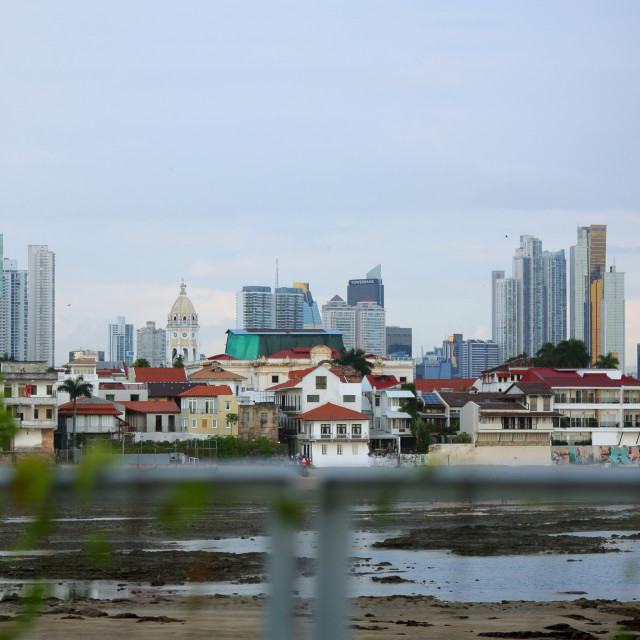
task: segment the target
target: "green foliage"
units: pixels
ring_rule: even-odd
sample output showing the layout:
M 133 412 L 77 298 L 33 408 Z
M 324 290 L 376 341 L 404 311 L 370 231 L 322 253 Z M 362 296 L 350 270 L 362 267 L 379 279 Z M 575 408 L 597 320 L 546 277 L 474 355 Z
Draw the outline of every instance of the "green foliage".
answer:
M 133 362 L 131 366 L 135 368 L 150 368 L 150 364 L 148 360 L 145 358 L 138 358 Z
M 413 394 L 412 398 L 404 399 L 400 407 L 401 411 L 411 416 L 410 429 L 412 434 L 416 439 L 416 451 L 419 453 L 427 453 L 429 448 L 430 440 L 430 430 L 426 423 L 422 420 L 421 411 L 424 405 L 421 399 L 418 400 L 416 386 L 412 383 L 405 383 L 400 387 L 404 390 L 409 390 Z
M 99 531 L 92 533 L 87 541 L 87 549 L 89 557 L 96 568 L 106 568 L 110 565 L 112 560 L 111 551 L 111 546 L 104 532 L 102 531 Z
M 471 443 L 471 437 L 468 433 L 464 432 L 460 432 L 457 436 L 456 438 L 456 442 L 459 443 Z
M 304 505 L 302 501 L 283 497 L 275 501 L 274 505 L 274 512 L 281 521 L 292 528 L 299 528 L 302 526 L 304 519 Z
M 230 423 L 234 424 L 238 422 L 239 421 L 239 417 L 237 413 L 226 413 L 226 418 Z
M 562 368 L 584 368 L 589 366 L 590 358 L 585 342 L 571 338 L 563 341 L 555 346 L 551 343 L 546 343 L 539 349 L 533 362 L 535 366 Z
M 0 358 L 0 361 L 7 362 L 16 362 L 15 358 L 13 355 L 9 355 L 6 351 Z
M 611 352 L 609 352 L 605 355 L 599 355 L 596 360 L 595 364 L 595 368 L 608 369 L 617 369 L 619 365 L 619 359 Z
M 172 366 L 176 368 L 184 368 L 183 356 L 179 355 L 178 355 L 173 362 Z
M 372 373 L 372 364 L 365 359 L 365 350 L 359 349 L 351 348 L 353 349 L 341 351 L 339 357 L 333 360 L 334 364 L 351 367 L 359 373 L 363 377 Z

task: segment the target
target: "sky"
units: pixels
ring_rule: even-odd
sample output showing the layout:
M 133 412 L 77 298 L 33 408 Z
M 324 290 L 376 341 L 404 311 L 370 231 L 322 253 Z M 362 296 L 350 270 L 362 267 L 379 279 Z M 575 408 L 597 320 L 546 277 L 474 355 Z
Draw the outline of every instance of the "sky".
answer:
M 47 244 L 56 254 L 56 362 L 63 365 L 70 349 L 107 349 L 107 325 L 121 315 L 138 328 L 153 319 L 162 328 L 183 281 L 199 315 L 202 350 L 207 356 L 224 351 L 226 329 L 235 328 L 235 293 L 244 285 L 274 285 L 277 259 L 280 286 L 307 281 L 320 305 L 336 294 L 346 297 L 346 284 L 381 263 L 388 324 L 413 327 L 414 356 L 433 347 L 455 331 L 467 338 L 491 339 L 491 270 L 511 271 L 511 259 L 524 233 L 540 238 L 544 250 L 569 252 L 579 225 L 607 224 L 608 263 L 625 273 L 627 369 L 635 370 L 640 331 L 640 5 L 635 1 L 405 1 L 241 2 L 140 0 L 28 2 L 7 0 L 0 5 L 0 122 L 0 233 L 4 233 L 4 254 L 26 268 L 28 244 Z

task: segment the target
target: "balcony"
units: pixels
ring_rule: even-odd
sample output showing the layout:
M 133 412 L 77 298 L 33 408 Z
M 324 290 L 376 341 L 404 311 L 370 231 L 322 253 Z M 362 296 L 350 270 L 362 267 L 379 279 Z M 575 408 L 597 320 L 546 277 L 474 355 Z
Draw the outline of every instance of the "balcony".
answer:
M 281 411 L 286 412 L 300 412 L 300 407 L 295 405 L 285 404 L 281 404 L 277 406 Z

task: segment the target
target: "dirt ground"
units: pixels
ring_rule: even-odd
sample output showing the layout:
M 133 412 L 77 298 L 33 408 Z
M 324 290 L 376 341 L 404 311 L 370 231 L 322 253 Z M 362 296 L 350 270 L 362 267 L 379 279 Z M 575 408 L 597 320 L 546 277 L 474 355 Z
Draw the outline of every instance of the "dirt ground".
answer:
M 8 504 L 1 505 L 0 549 L 13 549 L 31 528 L 31 546 L 51 555 L 0 557 L 0 580 L 29 581 L 39 577 L 51 580 L 112 580 L 123 584 L 136 582 L 152 585 L 225 581 L 264 582 L 266 555 L 255 551 L 241 554 L 179 551 L 169 548 L 168 541 L 245 537 L 250 545 L 252 537 L 268 533 L 269 506 L 262 503 L 212 504 L 203 509 L 169 509 L 164 501 L 129 495 L 126 501 L 97 498 L 85 503 L 66 500 L 49 505 L 40 528 L 28 519 L 28 513 Z M 383 509 L 362 504 L 353 512 L 354 529 L 379 532 L 381 548 L 446 549 L 461 555 L 603 553 L 612 551 L 601 538 L 577 538 L 558 534 L 580 531 L 619 530 L 635 537 L 640 529 L 640 512 L 634 509 L 613 509 L 590 504 L 457 504 L 425 503 L 420 505 L 399 504 Z M 446 603 L 427 596 L 356 598 L 349 626 L 355 639 L 396 637 L 418 638 L 498 637 L 511 638 L 615 638 L 626 629 L 624 638 L 640 638 L 640 604 L 598 600 L 563 602 Z M 134 633 L 136 637 L 179 637 L 260 638 L 265 608 L 264 597 L 214 596 L 188 598 L 183 596 L 150 594 L 141 589 L 134 597 L 101 601 L 79 598 L 65 600 L 47 599 L 41 610 L 21 632 L 25 638 L 108 638 Z M 0 603 L 0 634 L 19 622 L 27 604 L 20 596 L 6 592 Z M 314 602 L 298 600 L 295 620 L 297 637 L 310 637 Z M 313 528 L 316 509 L 308 504 L 300 528 Z M 303 558 L 298 569 L 305 575 L 314 574 L 314 562 Z

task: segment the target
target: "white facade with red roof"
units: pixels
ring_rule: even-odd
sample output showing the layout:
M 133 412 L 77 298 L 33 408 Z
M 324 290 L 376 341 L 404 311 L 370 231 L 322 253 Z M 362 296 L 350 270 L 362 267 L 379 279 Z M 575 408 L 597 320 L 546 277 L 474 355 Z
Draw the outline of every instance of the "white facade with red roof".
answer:
M 623 446 L 634 446 L 640 444 L 640 381 L 623 375 L 619 370 L 592 369 L 562 370 L 547 368 L 530 368 L 523 380 L 540 382 L 553 392 L 556 409 L 562 414 L 562 418 L 554 436 L 555 440 L 569 444 L 588 442 L 592 445 Z
M 361 412 L 327 402 L 321 406 L 300 414 L 300 430 L 296 438 L 296 452 L 309 458 L 315 467 L 369 467 L 369 417 Z
M 125 409 L 125 420 L 128 432 L 142 434 L 159 433 L 163 434 L 181 432 L 180 409 L 174 401 L 126 401 L 121 403 Z M 144 439 L 141 434 L 140 439 Z

